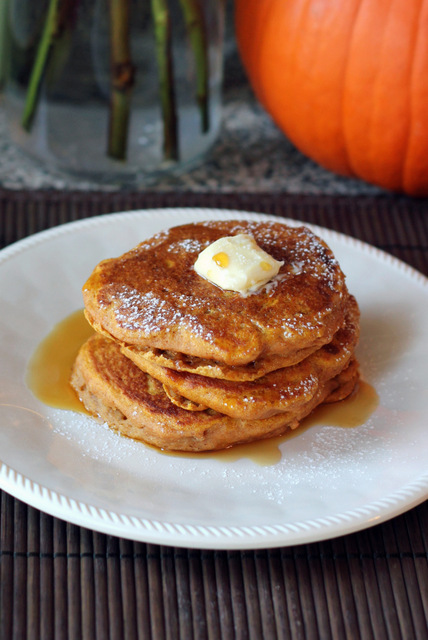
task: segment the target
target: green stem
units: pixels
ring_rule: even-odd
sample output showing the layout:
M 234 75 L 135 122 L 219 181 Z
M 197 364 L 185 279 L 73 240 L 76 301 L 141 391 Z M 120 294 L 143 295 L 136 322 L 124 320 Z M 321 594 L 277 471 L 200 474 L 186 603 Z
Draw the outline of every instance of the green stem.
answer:
M 76 5 L 79 0 L 50 0 L 42 34 L 31 73 L 28 86 L 22 119 L 23 128 L 28 131 L 31 129 L 38 105 L 38 100 L 42 82 L 55 47 L 65 28 Z
M 208 49 L 206 39 L 205 24 L 202 10 L 200 0 L 180 0 L 191 46 L 194 54 L 196 66 L 196 94 L 201 116 L 201 130 L 206 133 L 209 129 L 209 70 Z
M 9 31 L 6 23 L 7 19 L 8 7 L 8 0 L 0 0 L 0 89 L 1 89 L 6 80 L 8 59 L 6 55 L 7 45 L 7 40 L 9 36 Z
M 164 157 L 168 160 L 178 160 L 178 148 L 177 121 L 175 97 L 173 73 L 171 31 L 171 20 L 167 0 L 151 0 L 152 13 L 154 24 L 157 58 L 159 70 L 160 82 L 161 105 L 163 117 L 164 129 Z
M 129 34 L 130 4 L 129 0 L 110 0 L 110 31 L 111 53 L 111 92 L 109 122 L 108 155 L 121 161 L 126 158 L 128 132 L 132 91 L 134 83 L 134 67 L 131 61 Z
M 42 35 L 30 77 L 22 120 L 23 128 L 29 131 L 32 125 L 36 111 L 42 81 L 57 34 L 57 30 L 59 11 L 59 6 L 60 0 L 50 0 L 47 14 Z

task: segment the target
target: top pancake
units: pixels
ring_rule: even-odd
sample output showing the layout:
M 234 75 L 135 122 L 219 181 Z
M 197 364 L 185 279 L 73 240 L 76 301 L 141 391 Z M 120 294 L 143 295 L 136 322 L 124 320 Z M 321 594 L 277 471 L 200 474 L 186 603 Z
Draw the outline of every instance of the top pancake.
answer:
M 342 323 L 348 295 L 344 275 L 327 244 L 305 227 L 291 227 L 275 222 L 243 221 L 230 220 L 205 222 L 182 225 L 160 233 L 119 257 L 103 261 L 95 269 L 83 287 L 83 296 L 87 318 L 96 330 L 126 345 L 170 350 L 235 366 L 248 364 L 259 358 L 274 355 L 287 356 L 303 349 L 315 349 L 330 341 Z M 217 239 L 241 233 L 252 235 L 259 246 L 277 260 L 285 262 L 277 276 L 255 293 L 246 296 L 219 288 L 197 274 L 193 267 L 200 252 Z

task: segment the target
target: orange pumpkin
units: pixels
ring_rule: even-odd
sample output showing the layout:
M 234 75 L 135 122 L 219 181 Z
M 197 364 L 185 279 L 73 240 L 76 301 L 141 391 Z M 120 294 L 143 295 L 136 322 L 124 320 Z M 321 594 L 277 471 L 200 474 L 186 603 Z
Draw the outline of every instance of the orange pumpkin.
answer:
M 417 196 L 428 196 L 428 0 L 235 0 L 236 33 L 241 57 L 256 96 L 279 127 L 302 152 L 326 168 L 339 174 L 358 177 L 384 188 Z

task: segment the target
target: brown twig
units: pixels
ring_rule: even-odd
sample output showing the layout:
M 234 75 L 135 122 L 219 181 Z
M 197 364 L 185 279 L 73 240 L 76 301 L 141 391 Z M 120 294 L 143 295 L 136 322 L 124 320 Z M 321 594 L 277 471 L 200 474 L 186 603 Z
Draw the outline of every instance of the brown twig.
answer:
M 171 19 L 167 0 L 151 0 L 152 14 L 154 23 L 158 66 L 159 67 L 161 104 L 164 128 L 164 141 L 163 145 L 164 153 L 165 160 L 178 160 L 178 145 L 177 122 L 176 105 L 173 74 L 171 32 Z
M 134 84 L 134 67 L 131 60 L 129 37 L 129 19 L 130 5 L 129 0 L 109 0 L 110 22 L 111 66 L 111 85 L 108 144 L 108 155 L 118 160 L 126 159 L 131 97 Z
M 194 55 L 196 68 L 196 97 L 201 116 L 201 130 L 206 133 L 209 129 L 209 69 L 208 48 L 206 40 L 206 33 L 204 17 L 200 0 L 180 0 L 192 50 Z

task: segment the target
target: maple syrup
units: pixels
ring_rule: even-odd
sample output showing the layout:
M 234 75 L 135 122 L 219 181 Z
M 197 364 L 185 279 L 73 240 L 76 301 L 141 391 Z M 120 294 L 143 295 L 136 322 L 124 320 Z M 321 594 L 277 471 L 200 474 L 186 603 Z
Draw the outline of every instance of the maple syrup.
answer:
M 69 382 L 72 366 L 80 347 L 94 332 L 84 316 L 83 309 L 74 312 L 58 323 L 48 335 L 41 342 L 34 353 L 28 365 L 26 381 L 28 386 L 36 397 L 45 404 L 55 408 L 65 409 L 87 413 L 84 407 L 71 386 Z
M 317 408 L 306 418 L 302 421 L 297 429 L 287 431 L 284 435 L 254 442 L 235 446 L 221 451 L 189 454 L 193 457 L 204 458 L 213 458 L 229 462 L 233 462 L 243 458 L 249 459 L 261 466 L 270 466 L 280 462 L 282 455 L 280 446 L 285 442 L 300 434 L 311 427 L 318 425 L 326 425 L 343 428 L 352 428 L 363 425 L 375 410 L 379 402 L 378 394 L 372 386 L 364 380 L 360 380 L 355 391 L 348 398 L 336 403 L 322 405 Z M 172 455 L 189 456 L 185 453 Z
M 94 332 L 87 321 L 82 310 L 78 310 L 59 322 L 40 344 L 31 359 L 27 370 L 27 384 L 37 398 L 49 406 L 87 413 L 85 409 L 69 383 L 72 366 L 80 347 Z M 161 451 L 164 455 L 199 458 L 214 458 L 221 461 L 232 462 L 245 457 L 262 466 L 274 465 L 281 460 L 281 444 L 315 425 L 327 425 L 344 428 L 351 428 L 364 424 L 378 406 L 379 398 L 374 388 L 364 380 L 360 380 L 355 391 L 346 399 L 336 403 L 322 405 L 315 409 L 300 425 L 296 430 L 291 430 L 282 436 L 236 446 L 217 452 L 186 453 Z

